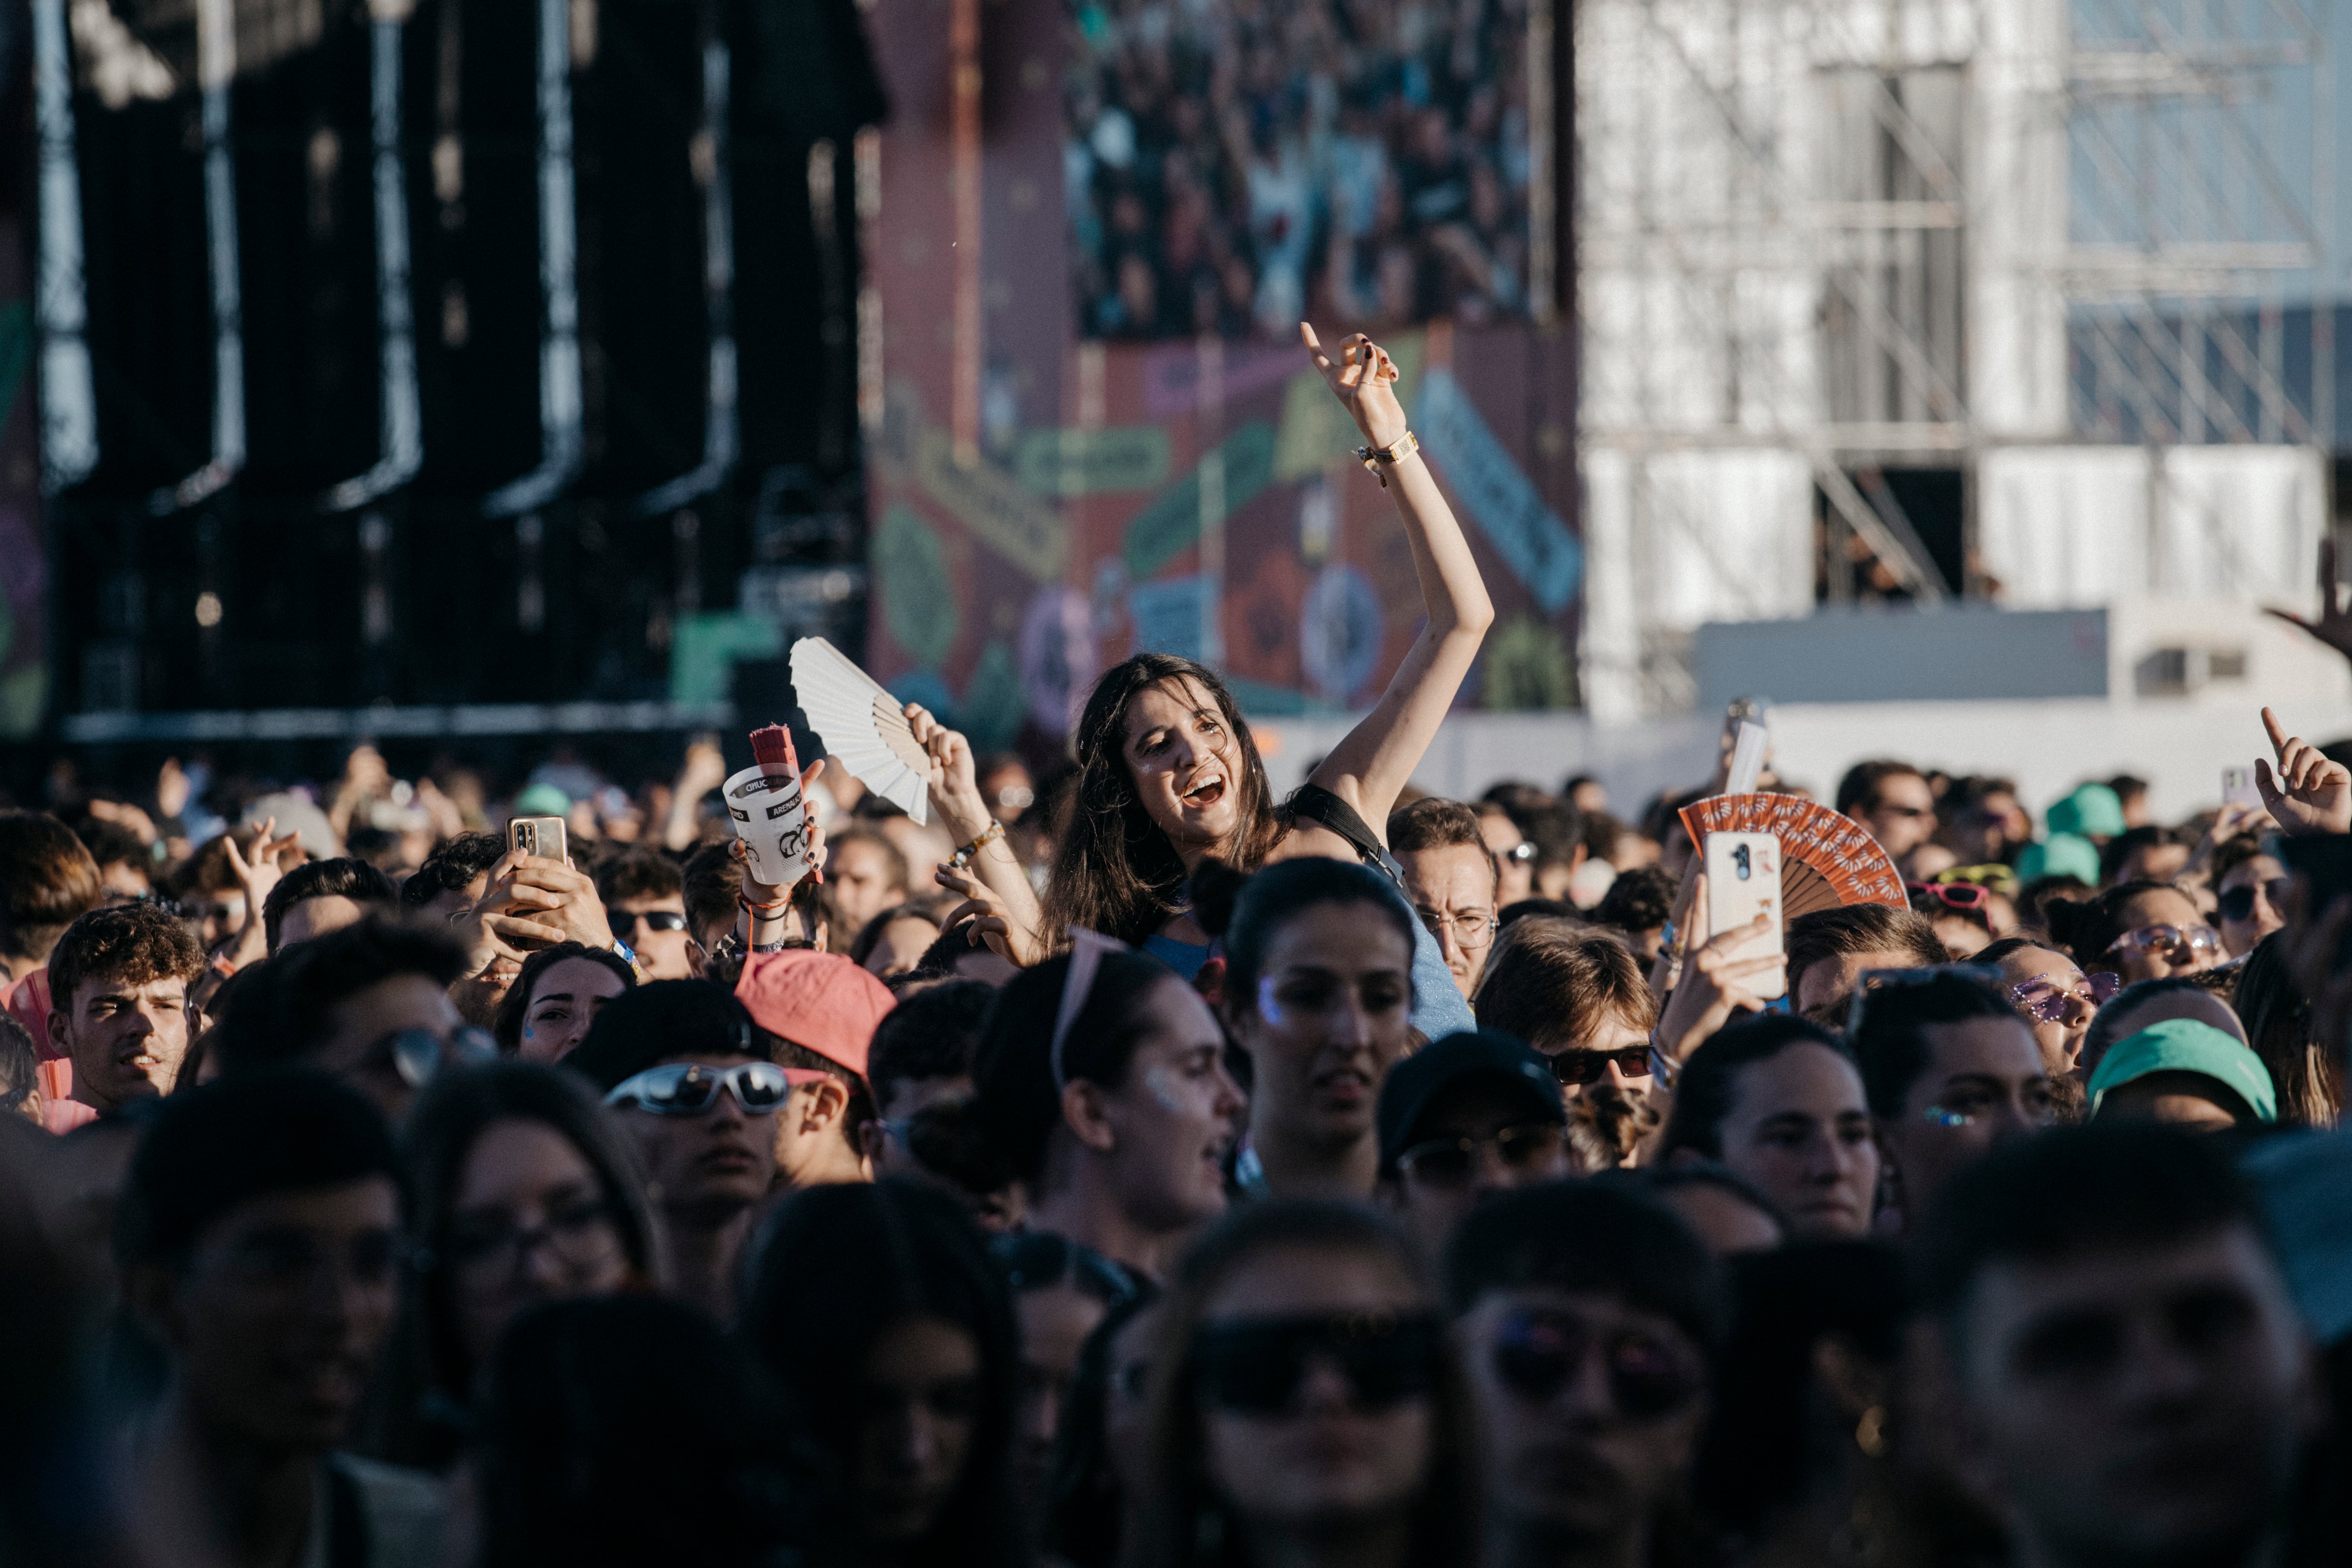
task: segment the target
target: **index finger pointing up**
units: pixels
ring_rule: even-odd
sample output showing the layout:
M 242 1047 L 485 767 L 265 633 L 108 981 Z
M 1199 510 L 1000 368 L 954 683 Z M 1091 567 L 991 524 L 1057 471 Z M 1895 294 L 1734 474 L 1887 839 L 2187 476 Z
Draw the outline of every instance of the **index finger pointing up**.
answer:
M 2283 760 L 2290 739 L 2285 733 L 2273 710 L 2265 706 L 2261 711 L 2268 737 L 2275 753 Z

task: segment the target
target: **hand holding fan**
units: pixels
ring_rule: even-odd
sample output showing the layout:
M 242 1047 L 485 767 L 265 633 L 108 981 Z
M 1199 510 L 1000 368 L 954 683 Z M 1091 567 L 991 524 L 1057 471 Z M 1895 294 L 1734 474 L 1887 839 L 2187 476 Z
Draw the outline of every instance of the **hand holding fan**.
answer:
M 1821 910 L 1866 902 L 1906 909 L 1909 905 L 1900 876 L 1889 857 L 1862 826 L 1818 802 L 1774 793 L 1748 793 L 1707 797 L 1682 809 L 1681 817 L 1695 844 L 1704 847 L 1706 834 L 1727 832 L 1770 833 L 1782 847 L 1782 918 L 1784 921 Z
M 794 642 L 790 654 L 793 680 L 799 704 L 829 752 L 866 786 L 900 806 L 919 826 L 928 821 L 928 796 L 933 768 L 929 753 L 916 742 L 898 700 L 824 638 L 807 637 Z

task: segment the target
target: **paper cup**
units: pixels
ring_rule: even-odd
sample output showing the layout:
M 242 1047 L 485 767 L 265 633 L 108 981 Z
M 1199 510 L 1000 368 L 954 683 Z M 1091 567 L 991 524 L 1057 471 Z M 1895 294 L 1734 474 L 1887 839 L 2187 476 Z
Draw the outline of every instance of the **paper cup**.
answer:
M 771 773 L 758 763 L 730 777 L 723 786 L 723 797 L 739 838 L 745 844 L 751 864 L 746 869 L 751 880 L 778 889 L 793 887 L 807 872 L 805 809 L 800 780 L 789 772 Z

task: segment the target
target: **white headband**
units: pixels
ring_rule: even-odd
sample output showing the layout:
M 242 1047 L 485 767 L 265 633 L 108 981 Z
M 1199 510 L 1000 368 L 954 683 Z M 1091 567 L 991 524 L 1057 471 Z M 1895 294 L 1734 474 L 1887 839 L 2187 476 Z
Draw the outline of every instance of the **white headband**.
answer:
M 1123 942 L 1092 931 L 1073 926 L 1070 931 L 1073 942 L 1069 966 L 1061 993 L 1050 1048 L 1051 1068 L 1056 1093 L 1067 1086 L 1064 1060 L 1066 1037 L 1085 1005 L 1103 956 L 1108 952 L 1131 951 Z

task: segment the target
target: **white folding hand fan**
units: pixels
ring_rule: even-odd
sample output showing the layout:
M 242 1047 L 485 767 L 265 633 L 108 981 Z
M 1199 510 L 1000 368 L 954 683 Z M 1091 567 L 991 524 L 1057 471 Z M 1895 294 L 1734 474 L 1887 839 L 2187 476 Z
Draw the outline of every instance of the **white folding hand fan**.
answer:
M 930 759 L 913 736 L 898 700 L 824 638 L 805 637 L 795 641 L 789 655 L 793 681 L 799 704 L 828 751 L 866 786 L 900 806 L 918 826 L 927 823 Z

